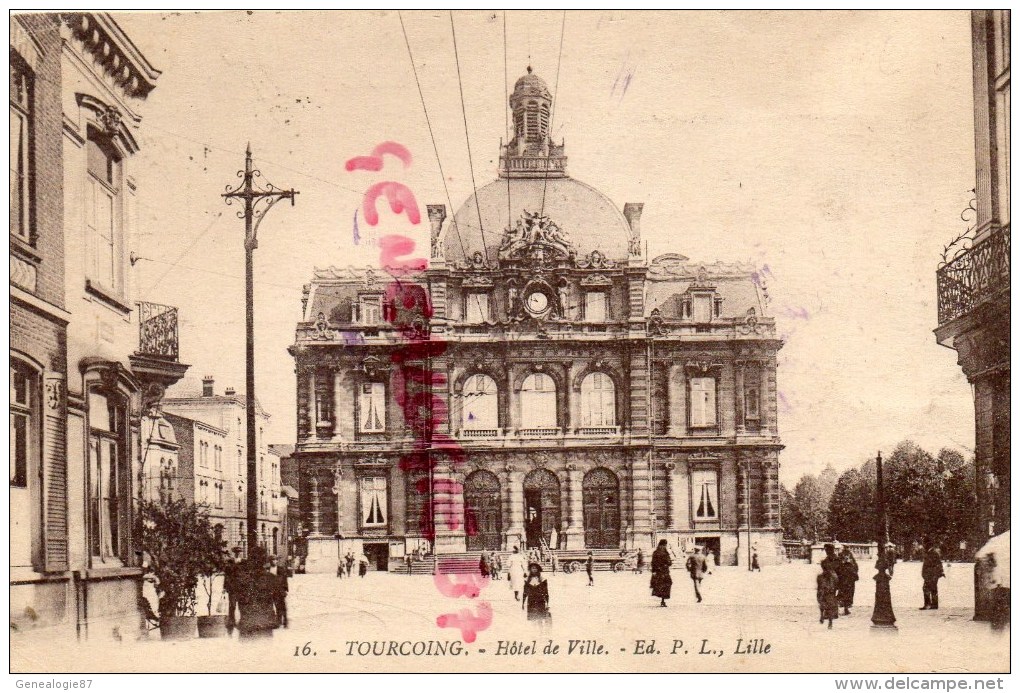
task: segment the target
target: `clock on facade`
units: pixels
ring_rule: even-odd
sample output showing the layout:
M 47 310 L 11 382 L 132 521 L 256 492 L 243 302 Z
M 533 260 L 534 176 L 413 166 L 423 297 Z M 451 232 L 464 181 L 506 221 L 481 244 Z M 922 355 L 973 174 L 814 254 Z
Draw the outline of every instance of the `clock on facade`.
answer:
M 534 291 L 526 298 L 525 306 L 528 312 L 534 316 L 538 316 L 544 314 L 548 308 L 549 304 L 549 300 L 547 295 L 540 291 Z

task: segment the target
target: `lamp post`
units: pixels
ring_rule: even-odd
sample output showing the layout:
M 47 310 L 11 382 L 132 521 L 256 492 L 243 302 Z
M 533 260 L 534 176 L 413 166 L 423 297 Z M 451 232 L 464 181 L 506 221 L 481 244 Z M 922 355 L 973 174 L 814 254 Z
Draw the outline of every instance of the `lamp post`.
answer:
M 245 169 L 237 174 L 242 180 L 235 189 L 227 185 L 227 191 L 222 196 L 228 205 L 237 200 L 242 200 L 244 208 L 238 212 L 238 217 L 245 220 L 245 241 L 246 335 L 246 438 L 247 458 L 246 463 L 247 491 L 246 495 L 247 517 L 247 545 L 252 548 L 258 545 L 257 529 L 258 521 L 257 454 L 254 359 L 254 321 L 253 252 L 257 245 L 257 230 L 267 212 L 281 199 L 289 199 L 293 206 L 296 190 L 280 190 L 266 181 L 264 189 L 255 185 L 255 178 L 261 178 L 261 172 L 253 168 L 250 142 L 246 148 Z M 259 202 L 267 201 L 266 205 L 259 208 Z
M 888 541 L 888 525 L 886 513 L 884 491 L 882 457 L 879 450 L 876 460 L 876 494 L 878 522 L 877 524 L 878 556 L 875 567 L 877 572 L 874 578 L 876 582 L 876 588 L 874 608 L 872 617 L 873 627 L 885 629 L 896 629 L 895 623 L 896 619 L 893 610 L 891 599 L 890 583 L 893 571 L 893 564 L 888 555 L 887 545 Z

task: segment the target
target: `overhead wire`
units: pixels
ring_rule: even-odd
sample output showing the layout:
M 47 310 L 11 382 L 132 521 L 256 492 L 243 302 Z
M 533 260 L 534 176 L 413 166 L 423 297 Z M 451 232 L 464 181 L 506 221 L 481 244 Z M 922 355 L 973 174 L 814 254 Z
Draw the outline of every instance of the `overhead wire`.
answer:
M 547 136 L 549 138 L 550 148 L 553 145 L 552 138 L 553 127 L 558 96 L 558 85 L 562 60 L 562 55 L 566 16 L 566 11 L 564 9 L 561 24 L 561 29 L 557 62 L 557 67 L 551 106 L 550 110 L 549 129 Z M 544 209 L 546 198 L 550 167 L 547 162 L 544 176 L 540 216 L 544 215 Z

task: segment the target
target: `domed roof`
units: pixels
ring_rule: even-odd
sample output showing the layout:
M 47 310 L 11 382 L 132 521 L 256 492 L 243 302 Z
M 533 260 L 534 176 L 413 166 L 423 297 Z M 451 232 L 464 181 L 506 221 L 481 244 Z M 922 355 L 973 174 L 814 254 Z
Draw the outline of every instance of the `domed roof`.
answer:
M 526 74 L 521 77 L 516 81 L 511 99 L 522 96 L 541 96 L 547 99 L 551 99 L 551 93 L 546 82 L 541 78 L 533 73 L 531 67 L 529 66 Z
M 500 178 L 478 189 L 457 211 L 452 221 L 446 224 L 443 241 L 445 258 L 448 262 L 470 259 L 476 250 L 488 255 L 490 264 L 496 259 L 504 231 L 523 217 L 524 212 L 544 214 L 563 231 L 580 258 L 597 249 L 610 260 L 626 261 L 628 257 L 629 226 L 622 213 L 608 197 L 589 185 L 567 177 L 555 178 Z M 478 212 L 480 208 L 486 248 L 484 252 Z

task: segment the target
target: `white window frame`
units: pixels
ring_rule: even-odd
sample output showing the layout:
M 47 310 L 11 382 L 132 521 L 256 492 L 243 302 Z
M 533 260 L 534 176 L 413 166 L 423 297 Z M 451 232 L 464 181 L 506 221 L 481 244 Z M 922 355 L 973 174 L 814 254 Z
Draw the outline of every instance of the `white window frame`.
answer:
M 521 429 L 547 429 L 558 428 L 558 395 L 556 381 L 548 374 L 536 372 L 528 375 L 523 382 L 520 390 L 521 424 Z
M 382 321 L 382 297 L 379 295 L 368 295 L 359 297 L 359 308 L 358 312 L 359 324 L 369 326 L 374 326 L 379 325 Z
M 712 376 L 690 377 L 688 381 L 690 407 L 689 408 L 689 424 L 691 428 L 715 428 L 718 424 L 717 399 L 717 379 Z
M 711 469 L 696 469 L 691 472 L 692 498 L 692 509 L 695 522 L 719 521 L 719 490 L 718 486 L 719 474 L 717 470 Z
M 585 376 L 581 383 L 581 425 L 587 427 L 601 427 L 616 426 L 616 402 L 615 383 L 609 375 L 600 371 L 595 371 Z
M 373 433 L 386 432 L 386 384 L 377 380 L 359 383 L 358 413 L 359 417 L 359 432 L 366 433 Z
M 464 307 L 465 323 L 478 324 L 489 321 L 491 316 L 490 303 L 490 297 L 489 292 L 467 291 L 464 299 L 465 303 Z
M 584 292 L 584 318 L 586 322 L 597 323 L 603 323 L 607 321 L 609 317 L 608 300 L 607 292 L 600 290 L 589 290 Z M 597 298 L 600 302 L 593 303 L 592 298 Z
M 127 405 L 117 393 L 100 392 L 93 388 L 87 391 L 87 404 L 89 415 L 89 443 L 88 447 L 90 484 L 88 488 L 90 553 L 93 559 L 102 562 L 118 562 L 124 549 L 123 513 L 130 513 L 130 498 L 124 491 L 124 487 L 130 476 L 128 418 Z M 115 422 L 108 422 L 107 430 L 94 425 L 98 408 L 92 408 L 93 397 L 105 399 L 108 404 L 108 411 L 116 411 L 116 424 L 121 430 L 110 431 Z M 114 487 L 112 495 L 103 482 L 108 479 Z M 116 459 L 109 460 L 110 445 L 114 445 L 113 450 Z
M 714 298 L 712 293 L 694 293 L 692 297 L 692 318 L 695 323 L 702 324 L 711 323 L 715 312 Z
M 9 67 L 12 83 L 16 72 L 21 79 L 22 98 L 15 98 L 12 93 L 10 101 L 10 147 L 9 151 L 10 167 L 9 174 L 10 196 L 10 233 L 26 243 L 31 243 L 32 239 L 31 150 L 34 122 L 34 76 L 31 69 L 20 57 L 13 55 Z M 16 203 L 18 214 L 14 213 Z
M 462 428 L 468 430 L 491 430 L 499 428 L 499 393 L 498 386 L 492 377 L 483 373 L 476 373 L 468 377 L 464 384 L 462 392 Z
M 103 180 L 86 167 L 85 218 L 88 256 L 87 265 L 87 278 L 100 288 L 116 292 L 120 291 L 120 271 L 122 263 L 122 245 L 120 239 L 123 215 L 122 157 L 113 145 L 90 128 L 85 148 L 92 146 L 99 148 L 110 160 L 112 181 Z M 101 209 L 103 215 L 108 214 L 108 218 L 100 217 Z
M 388 479 L 384 476 L 368 476 L 359 478 L 360 514 L 360 526 L 366 528 L 377 528 L 386 527 L 388 523 Z M 377 517 L 381 512 L 382 518 Z M 375 501 L 376 507 L 372 506 Z

